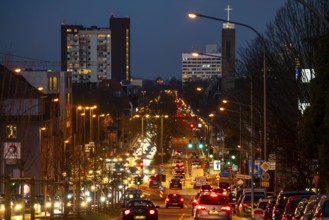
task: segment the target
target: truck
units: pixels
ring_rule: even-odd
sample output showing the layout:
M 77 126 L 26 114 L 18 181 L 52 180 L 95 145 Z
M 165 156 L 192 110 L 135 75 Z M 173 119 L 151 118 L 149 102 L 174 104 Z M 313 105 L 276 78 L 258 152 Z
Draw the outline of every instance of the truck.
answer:
M 207 184 L 207 177 L 205 176 L 196 176 L 194 180 L 193 188 L 196 189 L 200 188 L 202 186 Z
M 207 179 L 204 172 L 203 168 L 199 167 L 196 167 L 192 168 L 190 177 L 191 179 L 191 184 L 192 184 L 194 189 L 198 188 L 203 185 L 207 183 Z

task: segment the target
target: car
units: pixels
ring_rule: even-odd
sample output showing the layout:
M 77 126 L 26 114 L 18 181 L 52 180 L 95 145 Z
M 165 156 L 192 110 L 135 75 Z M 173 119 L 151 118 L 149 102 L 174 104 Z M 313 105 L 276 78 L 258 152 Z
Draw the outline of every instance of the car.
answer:
M 205 192 L 208 191 L 208 192 L 212 191 L 212 189 L 211 185 L 207 184 L 205 184 L 201 186 L 200 189 L 201 192 Z
M 300 219 L 301 220 L 311 220 L 313 216 L 313 211 L 315 210 L 316 206 L 318 203 L 321 197 L 321 195 L 311 195 L 309 198 L 305 208 Z
M 155 175 L 149 177 L 149 188 L 158 188 L 160 185 L 160 183 L 157 177 L 158 176 L 153 176 Z
M 183 196 L 179 195 L 181 194 L 173 193 L 169 193 L 166 198 L 165 201 L 165 207 L 168 208 L 170 206 L 177 206 L 183 208 L 184 208 L 184 200 Z
M 252 209 L 251 204 L 251 193 L 245 193 L 242 197 L 241 201 L 237 210 L 237 214 L 240 216 L 251 216 L 252 213 L 251 212 Z M 254 200 L 255 204 L 261 199 L 265 199 L 265 194 L 261 193 L 254 193 Z
M 284 209 L 286 205 L 287 201 L 290 196 L 301 195 L 315 195 L 315 193 L 310 191 L 280 191 L 277 196 L 276 202 L 272 210 L 272 220 L 281 220 Z
M 267 202 L 268 204 L 269 199 L 260 199 L 256 205 L 253 211 L 252 215 L 252 219 L 255 220 L 263 220 L 264 218 L 264 213 L 266 208 Z
M 194 206 L 198 205 L 197 204 L 198 199 L 201 193 L 199 191 L 194 197 L 193 196 L 191 200 L 192 212 L 192 217 L 193 215 Z
M 171 179 L 170 181 L 169 188 L 172 189 L 182 189 L 182 184 L 180 180 L 181 179 Z
M 274 206 L 276 201 L 276 198 L 277 197 L 273 196 L 269 198 L 268 201 L 268 202 L 264 211 L 264 220 L 271 220 L 272 218 L 272 210 Z
M 293 217 L 293 219 L 296 219 L 300 220 L 301 219 L 301 215 L 302 216 L 308 202 L 308 198 L 303 198 L 298 204 L 295 210 Z
M 287 201 L 286 204 L 286 205 L 282 214 L 282 216 L 281 220 L 293 220 L 294 218 L 294 214 L 297 207 L 300 201 L 302 201 L 304 199 L 308 200 L 309 195 L 296 195 L 294 196 L 290 196 Z
M 172 163 L 172 167 L 176 167 L 176 165 L 183 166 L 184 164 L 183 160 L 179 159 L 174 159 Z
M 128 202 L 123 206 L 122 207 L 122 220 L 132 220 L 137 219 L 154 220 L 158 220 L 158 210 L 159 206 L 155 206 L 153 202 L 151 200 L 143 199 L 133 199 Z
M 322 195 L 320 199 L 319 200 L 318 204 L 316 205 L 312 219 L 313 220 L 324 220 L 329 219 L 329 194 L 325 194 L 327 195 Z
M 132 187 L 129 188 L 128 187 L 122 196 L 121 195 L 120 201 L 121 205 L 124 205 L 131 200 L 136 199 L 142 199 L 144 198 L 144 194 L 143 193 L 140 189 Z
M 182 184 L 185 184 L 185 175 L 181 174 L 182 175 L 175 175 L 174 174 L 173 179 L 179 179 Z
M 193 213 L 194 220 L 215 219 L 227 220 L 231 220 L 232 218 L 232 210 L 229 204 L 226 196 L 222 196 L 216 193 L 210 192 L 202 192 L 199 197 L 197 201 L 197 205 L 194 206 L 192 211 Z

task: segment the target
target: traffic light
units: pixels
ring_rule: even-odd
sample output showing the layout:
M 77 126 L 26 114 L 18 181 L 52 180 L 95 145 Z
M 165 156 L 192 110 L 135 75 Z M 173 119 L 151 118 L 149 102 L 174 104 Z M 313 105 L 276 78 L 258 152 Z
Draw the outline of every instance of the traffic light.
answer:
M 191 139 L 190 141 L 189 139 L 188 147 L 190 150 L 193 146 Z
M 141 185 L 143 183 L 143 179 L 139 176 L 137 177 L 135 177 L 134 181 L 136 185 Z
M 195 127 L 195 123 L 194 122 L 190 122 L 189 127 L 192 129 L 196 128 Z
M 235 155 L 231 155 L 231 159 L 234 160 L 236 159 L 236 156 Z
M 209 157 L 212 158 L 213 156 L 213 147 L 211 146 L 209 146 Z
M 199 145 L 198 145 L 201 150 L 203 147 L 203 143 L 199 143 Z

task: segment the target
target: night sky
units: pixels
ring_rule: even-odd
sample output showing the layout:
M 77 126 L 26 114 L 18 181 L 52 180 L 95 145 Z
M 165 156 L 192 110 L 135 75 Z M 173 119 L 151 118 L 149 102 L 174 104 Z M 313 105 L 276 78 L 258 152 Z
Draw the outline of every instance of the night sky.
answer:
M 253 27 L 259 32 L 264 32 L 267 23 L 273 20 L 277 10 L 284 5 L 286 0 L 28 0 L 0 0 L 0 53 L 9 53 L 18 56 L 51 61 L 60 61 L 60 25 L 64 23 L 70 25 L 75 24 L 89 27 L 94 25 L 100 27 L 109 27 L 109 16 L 122 17 L 130 17 L 131 21 L 131 75 L 135 78 L 154 79 L 159 76 L 165 79 L 172 77 L 181 78 L 181 52 L 190 52 L 197 49 L 204 52 L 206 44 L 221 44 L 221 22 L 202 18 L 195 20 L 188 19 L 188 12 L 193 11 L 209 16 L 227 19 L 227 13 L 225 9 L 228 5 L 233 9 L 230 13 L 230 20 L 247 24 Z M 246 45 L 247 41 L 252 39 L 256 36 L 252 31 L 243 27 L 236 26 L 237 49 Z M 1 63 L 4 59 L 2 54 L 0 54 Z

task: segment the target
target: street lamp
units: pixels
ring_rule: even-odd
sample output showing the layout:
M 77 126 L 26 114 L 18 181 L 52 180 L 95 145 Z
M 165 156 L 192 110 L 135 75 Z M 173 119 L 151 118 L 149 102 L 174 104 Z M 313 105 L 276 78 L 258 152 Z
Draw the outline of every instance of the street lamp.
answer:
M 266 146 L 267 136 L 266 126 L 267 122 L 266 113 L 267 108 L 266 107 L 267 105 L 266 94 L 266 46 L 265 41 L 261 34 L 255 29 L 249 25 L 242 23 L 233 21 L 229 21 L 225 19 L 218 18 L 200 14 L 195 12 L 193 13 L 189 13 L 189 17 L 193 19 L 198 18 L 196 17 L 201 17 L 205 18 L 222 22 L 230 23 L 242 26 L 247 28 L 255 32 L 261 42 L 263 49 L 263 67 L 264 87 L 263 96 L 264 114 L 263 112 L 264 121 L 263 119 L 264 125 L 264 133 L 263 143 L 264 153 L 264 161 L 268 160 L 267 159 L 267 144 Z M 252 210 L 253 212 L 254 200 L 254 189 L 253 185 L 254 179 L 254 169 L 255 165 L 254 160 L 254 151 L 255 151 L 253 143 L 251 143 L 252 147 L 252 165 L 251 170 L 252 168 L 252 172 L 251 183 L 252 181 L 251 204 Z M 253 113 L 253 108 L 251 107 L 251 118 Z M 251 106 L 254 106 L 253 105 L 252 96 L 251 98 Z M 251 124 L 251 134 L 253 128 Z

